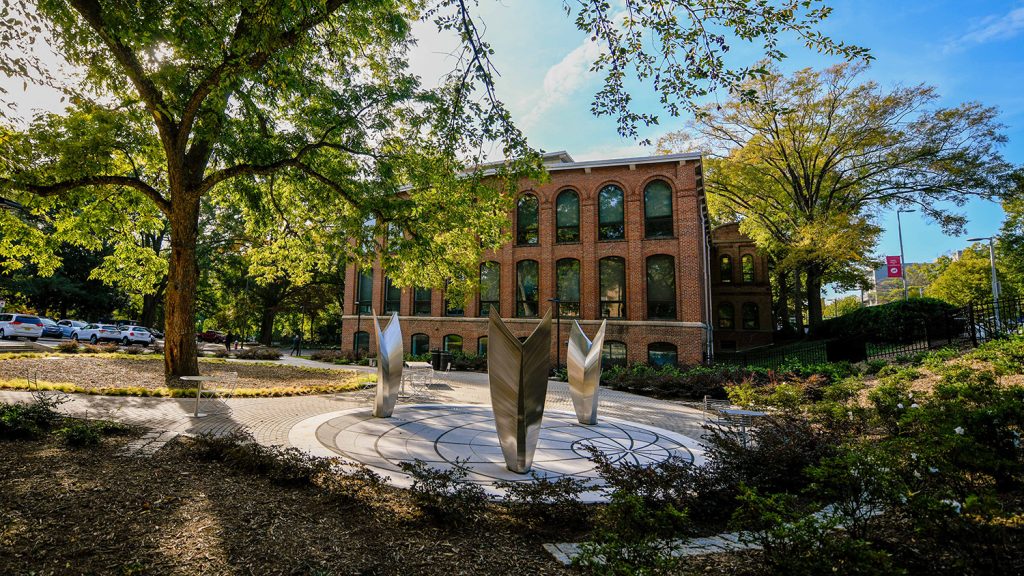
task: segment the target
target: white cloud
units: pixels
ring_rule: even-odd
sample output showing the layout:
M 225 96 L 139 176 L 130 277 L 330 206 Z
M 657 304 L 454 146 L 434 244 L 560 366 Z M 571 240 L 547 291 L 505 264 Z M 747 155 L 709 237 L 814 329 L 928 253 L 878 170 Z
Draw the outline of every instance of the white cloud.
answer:
M 532 127 L 553 107 L 566 102 L 580 89 L 596 76 L 590 69 L 600 53 L 600 49 L 596 42 L 587 39 L 546 72 L 540 94 L 532 97 L 522 107 L 528 110 L 521 123 L 525 129 Z
M 945 48 L 947 52 L 966 48 L 971 45 L 983 44 L 990 42 L 1011 39 L 1024 32 L 1024 8 L 1017 8 L 1001 16 L 991 16 L 984 18 L 972 26 L 970 30 L 959 38 L 947 44 Z

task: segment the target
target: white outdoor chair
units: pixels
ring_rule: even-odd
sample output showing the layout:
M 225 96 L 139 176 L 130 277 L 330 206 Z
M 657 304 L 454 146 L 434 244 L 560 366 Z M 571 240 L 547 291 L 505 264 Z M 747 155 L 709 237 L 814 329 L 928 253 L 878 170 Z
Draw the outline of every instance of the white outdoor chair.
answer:
M 230 412 L 232 407 L 226 402 L 233 397 L 239 382 L 237 372 L 228 372 L 214 376 L 204 377 L 196 382 L 197 390 L 195 416 L 222 414 Z M 201 403 L 205 400 L 207 407 L 214 405 L 219 401 L 221 408 L 215 411 L 202 412 Z M 204 387 L 203 383 L 210 383 L 209 387 Z

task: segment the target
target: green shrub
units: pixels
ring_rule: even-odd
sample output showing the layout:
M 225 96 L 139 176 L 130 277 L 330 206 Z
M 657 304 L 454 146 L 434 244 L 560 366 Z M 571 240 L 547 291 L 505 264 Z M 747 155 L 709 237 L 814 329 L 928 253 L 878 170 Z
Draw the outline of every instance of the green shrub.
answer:
M 76 448 L 89 447 L 95 446 L 99 444 L 102 436 L 100 427 L 93 425 L 89 420 L 68 419 L 60 429 L 56 430 L 56 434 L 61 437 L 68 446 Z
M 582 522 L 587 512 L 586 506 L 581 503 L 579 497 L 590 489 L 588 482 L 566 476 L 557 479 L 553 481 L 546 477 L 531 472 L 531 481 L 500 481 L 495 483 L 495 487 L 506 491 L 504 502 L 512 512 L 525 519 L 539 525 L 552 524 L 563 526 L 575 526 Z
M 970 357 L 991 362 L 1002 374 L 1024 374 L 1024 335 L 1013 335 L 1008 338 L 988 341 L 980 346 L 968 356 Z
M 871 342 L 909 343 L 925 338 L 926 326 L 944 327 L 950 316 L 957 308 L 943 301 L 929 298 L 906 299 L 878 306 L 864 307 L 834 319 L 825 320 L 819 330 L 819 336 L 827 338 L 865 338 Z
M 85 352 L 97 354 L 102 353 L 113 353 L 118 351 L 118 344 L 108 343 L 99 343 L 97 344 L 85 344 L 84 347 Z
M 862 366 L 862 374 L 869 375 L 877 374 L 880 370 L 888 365 L 888 361 L 883 359 L 871 359 L 864 362 Z
M 580 554 L 574 560 L 574 564 L 588 568 L 595 574 L 649 574 L 665 571 L 675 563 L 670 554 L 679 543 L 678 538 L 683 535 L 681 528 L 688 525 L 687 512 L 677 510 L 671 505 L 652 507 L 636 494 L 617 491 L 612 494 L 608 504 L 600 513 L 593 541 L 582 545 Z
M 62 341 L 57 344 L 57 350 L 62 353 L 69 354 L 75 354 L 79 352 L 79 342 L 72 340 Z
M 331 472 L 331 460 L 312 456 L 302 450 L 277 446 L 265 446 L 257 443 L 249 433 L 237 431 L 227 436 L 218 436 L 210 434 L 202 434 L 196 437 L 193 452 L 196 457 L 205 460 L 223 462 L 235 468 L 248 472 L 261 474 L 282 485 L 309 485 L 314 483 L 320 476 Z
M 355 354 L 353 351 L 327 350 L 318 350 L 310 353 L 310 359 L 318 361 L 340 364 L 350 364 L 355 361 Z
M 254 347 L 241 350 L 235 351 L 235 357 L 240 359 L 263 360 L 278 360 L 282 356 L 279 350 L 275 348 L 261 347 Z
M 462 351 L 455 351 L 451 353 L 452 369 L 462 371 L 486 371 L 487 367 L 487 359 L 486 355 L 467 354 Z
M 481 486 L 466 481 L 469 471 L 464 462 L 457 459 L 452 467 L 446 470 L 433 469 L 423 461 L 416 459 L 413 463 L 404 462 L 398 463 L 402 470 L 414 479 L 410 491 L 415 502 L 428 517 L 446 524 L 453 522 L 472 522 L 485 510 L 487 502 L 486 494 Z
M 143 346 L 134 344 L 121 349 L 124 353 L 132 355 L 138 355 L 147 353 L 149 351 Z
M 34 401 L 30 403 L 0 403 L 0 440 L 27 439 L 38 438 L 51 430 L 62 416 L 56 410 L 57 406 L 68 400 L 64 395 L 53 396 L 41 394 L 34 394 Z
M 902 574 L 906 572 L 896 566 L 888 553 L 875 548 L 866 540 L 855 538 L 839 528 L 841 518 L 830 514 L 812 514 L 813 510 L 799 505 L 793 495 L 781 493 L 764 496 L 754 490 L 744 489 L 739 498 L 741 504 L 734 518 L 737 525 L 747 530 L 748 540 L 762 547 L 764 560 L 772 573 L 799 576 L 818 576 L 822 574 L 836 574 L 855 575 Z

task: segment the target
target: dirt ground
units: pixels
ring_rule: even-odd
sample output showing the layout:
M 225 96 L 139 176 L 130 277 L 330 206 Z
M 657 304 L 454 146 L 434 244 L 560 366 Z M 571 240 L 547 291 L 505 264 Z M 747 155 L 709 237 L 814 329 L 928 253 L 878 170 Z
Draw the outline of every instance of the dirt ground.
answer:
M 143 388 L 152 390 L 166 387 L 162 358 L 158 356 L 134 358 L 113 358 L 61 355 L 61 356 L 0 359 L 0 379 L 12 379 L 25 378 L 34 372 L 40 382 L 69 383 L 88 389 L 113 388 Z M 226 362 L 200 359 L 200 372 L 205 375 L 218 375 L 234 372 L 238 373 L 238 387 L 248 389 L 277 388 L 309 388 L 311 393 L 321 391 L 324 386 L 355 385 L 359 375 L 351 371 L 323 369 L 313 369 L 263 363 Z
M 485 520 L 474 526 L 437 527 L 413 514 L 403 491 L 383 487 L 387 495 L 365 501 L 310 487 L 281 487 L 261 477 L 192 458 L 183 443 L 170 444 L 151 458 L 123 457 L 117 451 L 130 438 L 106 438 L 100 447 L 71 450 L 51 440 L 0 443 L 0 574 L 364 574 L 368 575 L 561 574 L 568 572 L 547 555 L 540 541 L 499 522 Z

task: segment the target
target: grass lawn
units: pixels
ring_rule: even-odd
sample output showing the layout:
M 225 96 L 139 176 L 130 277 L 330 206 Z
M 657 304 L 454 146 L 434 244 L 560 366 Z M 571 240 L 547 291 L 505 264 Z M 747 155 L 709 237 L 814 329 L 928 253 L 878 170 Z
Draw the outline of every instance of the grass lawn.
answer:
M 79 392 L 99 394 L 151 396 L 174 396 L 187 395 L 191 385 L 168 388 L 164 376 L 163 358 L 159 355 L 100 354 L 96 355 L 26 355 L 12 358 L 0 356 L 0 388 L 19 389 L 27 387 L 27 376 L 34 374 L 42 386 L 67 392 Z M 266 362 L 229 362 L 219 359 L 199 359 L 200 372 L 206 376 L 237 372 L 239 380 L 236 396 L 272 396 L 331 393 L 355 389 L 367 380 L 367 376 L 351 371 L 288 366 Z

